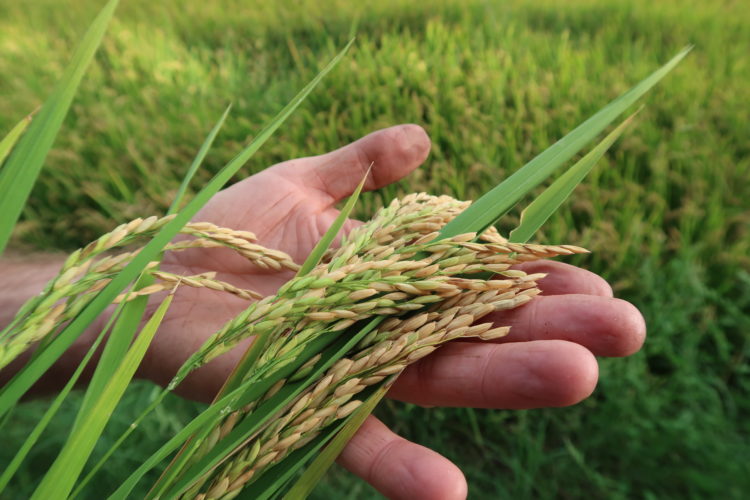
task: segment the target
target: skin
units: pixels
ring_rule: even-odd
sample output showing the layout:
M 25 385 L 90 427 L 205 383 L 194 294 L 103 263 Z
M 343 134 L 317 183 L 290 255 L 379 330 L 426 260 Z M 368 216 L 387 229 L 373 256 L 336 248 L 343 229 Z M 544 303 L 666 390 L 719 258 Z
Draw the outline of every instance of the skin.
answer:
M 639 311 L 630 303 L 613 298 L 611 288 L 599 275 L 559 262 L 544 261 L 520 265 L 525 271 L 549 273 L 539 284 L 544 293 L 522 308 L 496 313 L 492 318 L 497 325 L 512 325 L 509 336 L 494 342 L 456 341 L 406 369 L 388 394 L 391 398 L 427 406 L 441 406 L 514 409 L 567 406 L 577 403 L 592 394 L 598 378 L 597 356 L 628 356 L 639 350 L 645 338 L 645 323 Z M 423 129 L 415 125 L 402 125 L 378 131 L 329 154 L 283 162 L 246 179 L 217 194 L 194 219 L 254 232 L 261 244 L 287 252 L 301 263 L 338 214 L 334 204 L 351 194 L 372 164 L 365 190 L 378 189 L 406 176 L 426 159 L 431 143 Z M 467 483 L 460 469 L 436 452 L 397 436 L 376 418 L 370 417 L 344 450 L 338 461 L 391 499 L 459 500 L 467 496 Z M 247 306 L 245 301 L 207 290 L 182 287 L 138 372 L 140 376 L 165 385 L 190 353 L 225 322 Z M 270 272 L 252 267 L 242 258 L 225 249 L 194 249 L 165 256 L 163 267 L 172 272 L 194 274 L 210 270 L 218 271 L 217 278 L 270 295 L 293 275 L 289 272 Z M 243 353 L 244 345 L 197 370 L 178 389 L 180 395 L 209 402 Z M 43 282 L 29 286 L 22 264 L 5 262 L 0 269 L 18 277 L 0 285 L 0 323 L 8 321 L 19 304 L 19 286 L 41 289 Z M 84 336 L 52 371 L 59 379 L 73 370 L 92 338 L 91 334 Z M 57 266 L 34 267 L 49 278 Z M 5 378 L 17 368 L 17 363 L 6 370 Z M 345 228 L 352 229 L 359 222 L 350 220 Z

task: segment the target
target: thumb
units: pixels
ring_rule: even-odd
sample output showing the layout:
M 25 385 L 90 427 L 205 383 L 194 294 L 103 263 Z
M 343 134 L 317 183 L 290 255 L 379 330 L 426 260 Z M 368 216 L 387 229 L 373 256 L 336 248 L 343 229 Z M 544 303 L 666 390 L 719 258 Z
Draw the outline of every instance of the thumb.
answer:
M 332 152 L 300 161 L 293 161 L 278 165 L 279 173 L 287 174 L 287 178 L 294 179 L 306 189 L 317 190 L 328 198 L 331 205 L 350 195 L 362 180 L 369 167 L 373 165 L 363 190 L 374 190 L 392 183 L 404 177 L 419 166 L 426 158 L 430 149 L 430 141 L 424 129 L 418 125 L 408 124 L 391 127 L 374 132 L 350 144 Z

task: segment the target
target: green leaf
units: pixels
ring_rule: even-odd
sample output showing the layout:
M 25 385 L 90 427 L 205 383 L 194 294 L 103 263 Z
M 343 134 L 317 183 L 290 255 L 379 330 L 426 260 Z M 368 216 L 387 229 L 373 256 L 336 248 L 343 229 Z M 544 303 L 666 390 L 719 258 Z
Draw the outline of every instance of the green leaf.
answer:
M 365 421 L 388 391 L 395 377 L 391 377 L 388 381 L 384 381 L 380 387 L 358 408 L 347 418 L 344 426 L 338 431 L 322 453 L 318 455 L 292 487 L 283 497 L 288 500 L 305 499 L 313 490 L 317 484 L 339 455 L 349 441 Z
M 685 57 L 692 47 L 686 47 L 667 63 L 635 86 L 617 98 L 525 165 L 499 185 L 481 197 L 442 229 L 440 233 L 444 239 L 461 234 L 472 232 L 481 233 L 493 224 L 531 190 L 542 182 L 603 130 L 615 119 L 666 75 Z
M 119 0 L 110 0 L 101 11 L 83 38 L 70 63 L 61 77 L 57 87 L 42 107 L 38 115 L 20 139 L 0 173 L 0 248 L 0 254 L 3 252 L 51 147 L 66 115 L 82 78 L 100 43 Z
M 108 450 L 91 469 L 83 479 L 76 484 L 76 489 L 70 494 L 70 499 L 78 497 L 90 481 L 107 461 L 122 444 L 137 428 L 142 420 L 161 404 L 164 399 L 171 391 L 165 388 L 159 394 L 141 413 L 128 427 Z
M 595 148 L 582 158 L 528 205 L 522 212 L 519 226 L 510 233 L 509 240 L 513 242 L 523 243 L 528 241 L 531 237 L 561 205 L 591 170 L 596 163 L 619 137 L 638 112 L 636 111 L 600 142 Z
M 0 142 L 0 168 L 2 167 L 3 163 L 31 121 L 31 114 L 20 121 Z M 0 192 L 0 196 L 4 193 Z
M 91 403 L 103 388 L 106 381 L 110 379 L 116 366 L 116 360 L 120 359 L 129 345 L 145 311 L 148 301 L 148 297 L 144 296 L 128 302 L 122 317 L 117 323 L 109 339 L 83 401 L 74 428 L 77 426 L 82 416 L 86 414 Z M 168 212 L 170 214 L 177 212 L 189 184 L 204 159 L 226 119 L 231 109 L 231 103 L 207 136 L 184 178 L 172 204 Z M 87 475 L 71 496 L 76 496 L 99 469 L 130 434 L 142 419 L 151 412 L 170 391 L 164 390 L 156 400 L 144 410 L 128 429 L 120 437 Z M 154 280 L 143 274 L 134 287 L 135 290 L 150 285 Z
M 93 404 L 99 398 L 107 383 L 113 377 L 119 362 L 127 351 L 131 343 L 144 314 L 149 298 L 148 296 L 143 296 L 124 303 L 121 313 L 114 326 L 105 346 L 80 406 L 73 428 L 77 429 L 83 419 L 89 412 Z M 132 289 L 138 289 L 150 285 L 155 280 L 150 276 L 142 275 Z
M 337 217 L 320 240 L 313 249 L 299 270 L 296 276 L 304 276 L 310 272 L 319 263 L 348 218 L 357 201 L 371 170 L 371 164 L 362 180 L 348 200 Z
M 35 491 L 31 499 L 67 498 L 87 461 L 98 439 L 141 362 L 174 297 L 172 292 L 163 301 L 141 331 L 98 398 L 69 437 L 57 458 L 48 471 Z
M 27 455 L 58 410 L 64 400 L 73 388 L 96 351 L 101 342 L 105 337 L 113 322 L 119 315 L 122 304 L 120 304 L 93 343 L 66 384 L 56 397 L 32 431 L 17 452 L 0 477 L 0 493 L 4 490 L 8 483 L 20 466 Z
M 151 239 L 131 261 L 68 325 L 34 360 L 26 365 L 0 391 L 0 417 L 9 410 L 74 341 L 94 319 L 100 315 L 125 287 L 137 277 L 149 262 L 156 260 L 164 247 L 198 211 L 258 150 L 304 100 L 307 96 L 341 59 L 353 42 L 353 40 L 271 120 L 251 143 L 215 175 L 201 191 L 168 223 Z
M 204 141 L 181 183 L 181 184 L 167 213 L 172 214 L 178 212 L 183 198 L 192 179 L 205 158 L 213 143 L 218 133 L 222 127 L 231 109 L 231 103 L 226 109 L 220 118 Z

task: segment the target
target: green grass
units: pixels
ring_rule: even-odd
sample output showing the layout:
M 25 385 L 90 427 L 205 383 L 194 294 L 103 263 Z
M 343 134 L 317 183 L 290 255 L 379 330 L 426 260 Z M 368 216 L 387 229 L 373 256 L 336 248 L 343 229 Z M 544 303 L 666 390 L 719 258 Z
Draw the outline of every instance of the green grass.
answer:
M 578 407 L 521 412 L 425 409 L 389 402 L 378 411 L 397 431 L 454 459 L 467 473 L 472 498 L 674 498 L 739 497 L 750 488 L 750 342 L 750 229 L 750 158 L 747 136 L 750 84 L 750 15 L 736 2 L 520 2 L 508 8 L 492 2 L 443 0 L 424 7 L 412 2 L 385 0 L 363 6 L 338 0 L 321 11 L 312 0 L 302 0 L 292 9 L 229 0 L 183 3 L 124 0 L 92 71 L 88 73 L 12 242 L 17 248 L 70 249 L 133 217 L 166 211 L 186 169 L 212 124 L 231 100 L 234 109 L 197 178 L 202 183 L 232 156 L 348 39 L 354 26 L 359 37 L 353 50 L 244 170 L 243 176 L 283 159 L 326 152 L 377 128 L 408 121 L 423 124 L 435 142 L 426 167 L 396 187 L 363 196 L 357 210 L 362 217 L 396 194 L 419 190 L 474 199 L 688 44 L 697 45 L 689 57 L 645 98 L 646 105 L 633 126 L 535 239 L 545 242 L 581 244 L 595 252 L 574 261 L 611 279 L 619 296 L 633 301 L 646 314 L 650 336 L 642 353 L 626 360 L 603 360 L 598 393 Z M 47 96 L 100 2 L 79 0 L 70 6 L 48 1 L 0 3 L 0 134 L 7 132 Z M 197 410 L 197 406 L 171 397 L 166 407 L 145 422 L 134 445 L 124 450 L 104 473 L 97 487 L 111 486 Z M 49 467 L 76 413 L 68 401 L 23 470 L 15 491 L 22 498 Z M 44 408 L 40 401 L 23 404 L 8 423 L 0 464 L 7 463 Z M 141 384 L 129 390 L 99 453 L 152 397 L 152 388 Z M 373 491 L 339 470 L 318 491 L 319 498 L 370 498 Z

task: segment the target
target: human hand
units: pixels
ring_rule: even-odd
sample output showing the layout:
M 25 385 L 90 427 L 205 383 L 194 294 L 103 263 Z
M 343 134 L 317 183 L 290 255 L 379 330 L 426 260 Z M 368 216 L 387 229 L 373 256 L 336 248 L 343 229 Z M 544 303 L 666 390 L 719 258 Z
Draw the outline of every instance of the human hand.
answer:
M 552 261 L 542 261 L 522 265 L 525 271 L 549 273 L 540 283 L 543 294 L 522 308 L 494 314 L 494 322 L 512 326 L 510 335 L 494 343 L 456 341 L 408 368 L 399 378 L 388 396 L 421 405 L 517 409 L 572 405 L 592 394 L 599 373 L 595 356 L 626 356 L 639 350 L 645 336 L 645 323 L 635 306 L 612 297 L 612 290 L 602 278 L 576 267 Z M 425 158 L 431 145 L 423 129 L 409 125 L 381 130 L 330 154 L 280 163 L 217 194 L 194 219 L 254 232 L 262 245 L 282 250 L 301 263 L 338 214 L 333 204 L 351 194 L 368 167 L 374 165 L 364 189 L 375 189 L 394 182 L 415 169 Z M 390 498 L 429 499 L 460 499 L 466 497 L 467 485 L 460 469 L 434 451 L 398 437 L 372 416 L 344 449 L 339 462 Z M 245 301 L 206 290 L 181 287 L 142 366 L 141 375 L 163 384 L 168 382 L 185 359 L 200 346 L 207 337 L 248 305 Z M 290 271 L 272 272 L 250 267 L 246 260 L 225 249 L 196 249 L 166 255 L 163 268 L 183 275 L 217 270 L 217 278 L 267 295 L 273 293 L 293 275 Z M 192 399 L 211 400 L 243 353 L 247 343 L 194 372 L 177 390 Z

